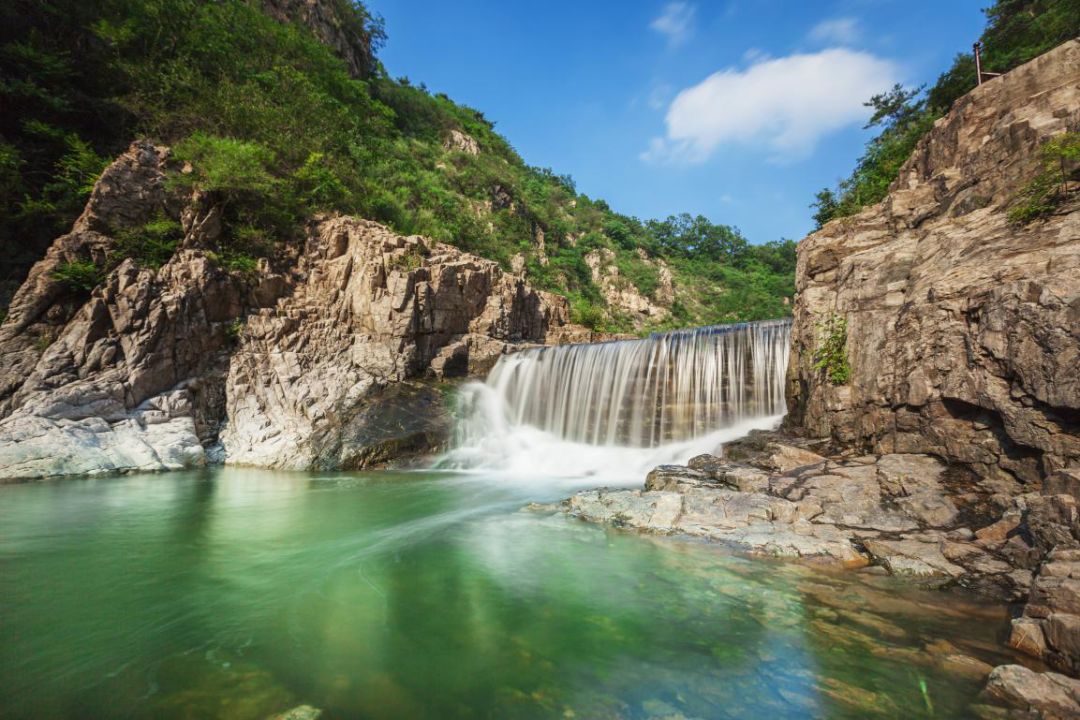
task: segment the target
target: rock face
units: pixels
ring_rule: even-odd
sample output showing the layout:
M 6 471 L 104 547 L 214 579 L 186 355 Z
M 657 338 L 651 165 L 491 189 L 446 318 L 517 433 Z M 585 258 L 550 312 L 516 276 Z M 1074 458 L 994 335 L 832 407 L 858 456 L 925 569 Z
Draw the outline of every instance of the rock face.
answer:
M 981 86 L 959 101 L 918 146 L 884 201 L 852 217 L 831 222 L 799 244 L 792 356 L 788 377 L 789 425 L 830 441 L 834 448 L 881 454 L 925 453 L 972 472 L 975 480 L 962 489 L 941 474 L 947 492 L 940 496 L 920 472 L 883 482 L 878 460 L 878 486 L 885 495 L 904 488 L 889 506 L 894 521 L 953 528 L 933 542 L 933 534 L 887 536 L 884 519 L 854 502 L 853 518 L 838 520 L 851 528 L 872 525 L 885 534 L 861 540 L 862 550 L 894 574 L 944 575 L 979 589 L 998 588 L 1015 601 L 1031 596 L 1021 618 L 1015 619 L 1009 644 L 1067 674 L 1080 674 L 1080 342 L 1080 198 L 1072 197 L 1048 218 L 1021 227 L 1008 221 L 1007 211 L 1039 169 L 1039 148 L 1049 137 L 1080 128 L 1080 41 L 1072 41 Z M 1010 717 L 1074 717 L 1080 714 L 1080 684 L 1068 677 L 1005 665 L 994 670 L 987 687 L 987 698 L 1012 707 Z M 844 385 L 832 385 L 814 363 L 829 322 L 838 317 L 846 320 L 846 354 L 851 376 Z M 841 512 L 848 514 L 856 497 L 876 492 L 866 484 L 842 490 Z
M 1010 496 L 1057 470 L 1080 466 L 1080 203 L 1074 199 L 1048 219 L 1018 228 L 1005 215 L 1023 185 L 1036 174 L 1040 143 L 1054 135 L 1080 126 L 1080 41 L 1072 41 L 974 90 L 932 129 L 903 168 L 887 199 L 855 216 L 831 222 L 799 245 L 792 362 L 789 371 L 789 422 L 849 447 L 880 453 L 927 453 L 974 468 L 988 488 Z M 832 386 L 814 366 L 814 352 L 821 342 L 819 323 L 836 314 L 846 319 L 850 382 Z
M 376 223 L 348 218 L 326 218 L 313 224 L 304 249 L 289 250 L 250 273 L 229 272 L 205 249 L 220 230 L 212 197 L 178 197 L 166 189 L 169 149 L 137 142 L 103 173 L 73 231 L 57 239 L 17 293 L 0 331 L 0 480 L 140 469 L 173 469 L 214 460 L 281 467 L 361 467 L 438 446 L 447 432 L 441 398 L 430 382 L 483 372 L 511 342 L 543 343 L 549 334 L 569 332 L 565 299 L 534 290 L 493 263 L 420 237 L 399 237 Z M 186 235 L 172 258 L 157 270 L 116 258 L 116 233 L 142 225 L 161 213 L 179 219 Z M 102 281 L 89 292 L 57 277 L 57 271 L 75 261 L 97 265 Z
M 138 142 L 106 170 L 71 232 L 57 239 L 15 295 L 0 335 L 0 477 L 12 478 L 106 471 L 125 468 L 160 469 L 200 463 L 203 455 L 198 426 L 213 409 L 219 394 L 209 387 L 215 377 L 222 378 L 222 352 L 228 345 L 227 321 L 241 312 L 241 285 L 198 252 L 183 249 L 159 271 L 141 269 L 128 259 L 115 268 L 89 297 L 54 276 L 58 269 L 75 260 L 103 264 L 113 248 L 112 232 L 144 222 L 170 205 L 163 183 L 167 149 Z
M 519 278 L 502 272 L 497 264 L 418 237 L 400 237 L 373 222 L 338 217 L 318 224 L 298 268 L 299 279 L 292 293 L 274 307 L 248 317 L 231 361 L 227 390 L 227 423 L 220 437 L 227 462 L 289 468 L 365 466 L 359 459 L 371 450 L 344 441 L 341 432 L 368 405 L 361 401 L 407 379 L 421 376 L 434 362 L 444 375 L 466 375 L 470 364 L 490 362 L 511 342 L 543 342 L 549 327 L 565 322 L 566 308 L 563 299 L 532 290 Z
M 600 288 L 608 305 L 612 310 L 628 315 L 638 328 L 648 322 L 662 321 L 670 316 L 670 309 L 674 301 L 673 273 L 661 259 L 650 260 L 642 253 L 641 260 L 655 265 L 658 276 L 658 286 L 653 299 L 641 294 L 634 285 L 621 275 L 619 268 L 614 263 L 615 255 L 610 249 L 602 248 L 585 254 L 585 261 L 589 268 L 593 280 Z

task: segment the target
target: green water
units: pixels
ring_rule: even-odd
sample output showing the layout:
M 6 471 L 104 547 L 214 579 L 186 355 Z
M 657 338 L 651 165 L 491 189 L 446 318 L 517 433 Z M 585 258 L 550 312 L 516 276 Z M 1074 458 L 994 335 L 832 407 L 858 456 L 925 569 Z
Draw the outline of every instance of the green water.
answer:
M 1005 611 L 941 593 L 915 591 L 886 578 L 742 558 L 704 544 L 633 535 L 551 515 L 519 511 L 526 500 L 557 498 L 566 488 L 486 482 L 482 479 L 430 474 L 306 475 L 243 470 L 221 470 L 0 487 L 0 717 L 262 718 L 305 702 L 325 710 L 324 718 L 664 718 L 963 717 L 982 683 L 940 666 L 941 653 L 923 650 L 928 642 L 996 664 L 1008 622 Z

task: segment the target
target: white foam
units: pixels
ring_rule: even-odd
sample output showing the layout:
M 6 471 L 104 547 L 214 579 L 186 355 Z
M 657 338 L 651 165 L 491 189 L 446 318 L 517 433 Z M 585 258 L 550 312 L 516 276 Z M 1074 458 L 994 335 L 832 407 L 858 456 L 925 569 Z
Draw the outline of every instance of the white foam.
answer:
M 775 428 L 784 415 L 783 383 L 787 365 L 790 324 L 784 321 L 698 329 L 630 341 L 531 350 L 502 358 L 484 383 L 469 383 L 461 389 L 454 449 L 439 460 L 436 468 L 459 470 L 497 480 L 565 489 L 582 486 L 639 486 L 647 473 L 659 464 L 681 464 L 701 453 L 720 454 L 722 444 L 746 435 L 750 430 Z

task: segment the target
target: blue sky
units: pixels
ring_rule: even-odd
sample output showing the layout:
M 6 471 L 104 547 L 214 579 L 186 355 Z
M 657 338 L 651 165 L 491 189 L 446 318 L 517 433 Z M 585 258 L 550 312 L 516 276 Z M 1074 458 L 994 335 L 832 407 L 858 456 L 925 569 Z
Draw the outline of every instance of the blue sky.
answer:
M 389 38 L 380 56 L 389 71 L 483 111 L 529 163 L 573 175 L 581 192 L 607 200 L 615 210 L 645 219 L 687 211 L 739 227 L 752 242 L 801 237 L 811 229 L 809 204 L 818 188 L 831 186 L 850 171 L 869 134 L 861 129 L 868 115 L 861 102 L 896 81 L 912 84 L 932 83 L 957 52 L 968 49 L 984 27 L 983 0 L 729 0 L 688 2 L 553 0 L 542 2 L 481 2 L 477 0 L 368 0 L 369 7 L 384 17 Z

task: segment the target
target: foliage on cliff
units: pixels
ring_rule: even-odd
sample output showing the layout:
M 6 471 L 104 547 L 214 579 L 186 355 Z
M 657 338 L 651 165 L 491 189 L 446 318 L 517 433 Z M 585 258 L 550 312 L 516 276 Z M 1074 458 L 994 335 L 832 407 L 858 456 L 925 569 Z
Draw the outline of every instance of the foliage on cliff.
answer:
M 1010 220 L 1018 224 L 1026 224 L 1049 215 L 1065 202 L 1074 191 L 1071 182 L 1074 176 L 1080 176 L 1080 132 L 1066 132 L 1044 143 L 1040 149 L 1041 170 L 1025 187 L 1009 211 L 1008 215 Z
M 629 320 L 608 306 L 584 259 L 588 251 L 603 247 L 613 252 L 620 274 L 646 296 L 657 293 L 659 259 L 671 265 L 676 289 L 673 317 L 680 325 L 787 315 L 783 298 L 793 294 L 794 246 L 788 241 L 753 247 L 735 230 L 696 217 L 644 222 L 613 212 L 604 202 L 578 194 L 571 178 L 528 166 L 482 114 L 404 79 L 391 79 L 373 56 L 385 34 L 360 2 L 325 0 L 321 3 L 370 55 L 356 73 L 302 22 L 283 22 L 266 8 L 283 6 L 273 0 L 14 0 L 0 8 L 0 204 L 1 282 L 16 283 L 53 238 L 68 228 L 105 163 L 138 136 L 172 145 L 176 159 L 188 167 L 172 180 L 177 188 L 209 191 L 223 209 L 225 232 L 214 252 L 244 267 L 303 235 L 304 221 L 319 212 L 339 212 L 379 220 L 401 233 L 431 236 L 511 267 L 517 258 L 534 284 L 568 295 L 578 320 L 608 330 L 629 330 Z M 138 233 L 126 239 L 129 254 L 160 265 L 169 245 L 138 246 Z
M 841 181 L 836 190 L 826 188 L 819 191 L 813 204 L 815 222 L 819 228 L 831 219 L 848 216 L 883 199 L 918 142 L 938 118 L 945 115 L 957 99 L 976 87 L 977 79 L 973 53 L 965 52 L 957 55 L 950 69 L 943 73 L 928 91 L 923 87 L 910 89 L 897 85 L 890 91 L 871 98 L 866 104 L 875 111 L 866 127 L 881 127 L 881 132 L 868 143 L 851 176 Z M 997 0 L 986 12 L 988 23 L 980 39 L 983 72 L 1006 72 L 1077 36 L 1080 31 L 1080 0 Z

